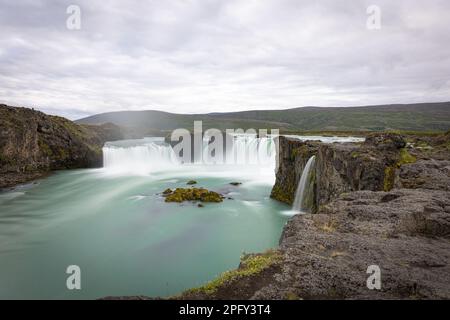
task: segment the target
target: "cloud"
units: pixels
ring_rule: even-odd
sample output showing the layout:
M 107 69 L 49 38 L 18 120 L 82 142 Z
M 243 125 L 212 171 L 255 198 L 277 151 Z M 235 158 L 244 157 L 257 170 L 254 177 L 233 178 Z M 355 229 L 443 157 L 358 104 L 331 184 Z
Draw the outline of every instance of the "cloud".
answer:
M 109 1 L 1 0 L 0 5 L 0 102 L 33 107 L 72 118 L 108 111 L 155 109 L 172 112 L 191 113 L 253 109 L 275 109 L 308 105 L 339 106 L 450 100 L 450 34 L 447 14 L 450 3 L 444 0 L 421 1 L 417 0 L 377 1 L 382 11 L 381 30 L 371 31 L 366 28 L 367 8 L 373 1 L 304 0 L 228 0 Z M 71 31 L 66 28 L 66 8 L 74 3 L 81 7 L 81 30 Z

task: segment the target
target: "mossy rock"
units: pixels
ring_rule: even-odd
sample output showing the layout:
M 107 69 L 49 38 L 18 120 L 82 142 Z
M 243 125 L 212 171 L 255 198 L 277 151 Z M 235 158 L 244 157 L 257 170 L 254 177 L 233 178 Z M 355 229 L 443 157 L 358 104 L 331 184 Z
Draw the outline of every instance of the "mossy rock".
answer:
M 164 190 L 162 194 L 164 195 L 168 195 L 172 193 L 173 192 L 172 189 L 168 188 L 165 190 Z
M 398 168 L 399 167 L 405 164 L 409 164 L 414 163 L 417 161 L 417 158 L 409 153 L 406 148 L 401 148 L 399 154 L 399 159 L 397 163 Z
M 187 185 L 193 185 L 197 184 L 197 181 L 193 180 L 189 180 L 187 183 Z
M 299 147 L 293 149 L 291 153 L 291 161 L 293 161 L 299 156 L 303 158 L 309 158 L 310 156 L 310 150 L 307 145 L 303 145 Z
M 383 190 L 386 192 L 391 191 L 394 186 L 395 178 L 395 174 L 396 168 L 393 166 L 388 166 L 385 168 L 384 175 L 384 181 Z
M 294 193 L 293 192 L 289 192 L 289 193 L 282 189 L 280 185 L 276 184 L 272 189 L 270 197 L 284 203 L 288 204 L 292 204 L 293 202 Z
M 351 154 L 351 157 L 354 159 L 359 158 L 361 156 L 359 152 L 355 151 L 354 150 Z
M 188 290 L 182 295 L 199 294 L 204 294 L 211 295 L 217 292 L 217 290 L 229 283 L 239 280 L 246 277 L 250 277 L 258 274 L 272 266 L 282 262 L 282 256 L 278 251 L 271 250 L 264 252 L 266 253 L 246 255 L 241 258 L 241 262 L 239 268 L 234 270 L 224 272 L 219 277 L 212 281 L 201 287 Z
M 237 186 L 242 185 L 242 183 L 240 182 L 231 182 L 230 185 Z
M 202 188 L 177 188 L 172 192 L 166 194 L 165 202 L 175 202 L 180 203 L 186 201 L 194 201 L 209 202 L 213 202 L 218 203 L 223 201 L 223 196 L 219 193 Z

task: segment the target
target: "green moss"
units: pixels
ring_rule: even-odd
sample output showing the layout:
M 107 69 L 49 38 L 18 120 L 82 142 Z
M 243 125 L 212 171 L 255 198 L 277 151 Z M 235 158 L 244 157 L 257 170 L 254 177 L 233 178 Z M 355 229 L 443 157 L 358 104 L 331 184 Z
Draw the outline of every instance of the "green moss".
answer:
M 25 164 L 24 171 L 27 172 L 31 172 L 35 171 L 35 167 L 33 165 L 29 164 L 27 164 L 26 166 Z
M 43 140 L 39 140 L 38 143 L 40 149 L 43 154 L 49 157 L 53 156 L 53 152 L 49 145 L 45 142 Z
M 358 158 L 359 156 L 360 158 L 360 153 L 355 151 L 354 150 L 351 154 L 351 157 L 354 159 Z
M 187 185 L 192 185 L 197 184 L 197 181 L 193 180 L 189 180 L 187 183 Z
M 384 175 L 384 186 L 383 188 L 385 192 L 392 190 L 395 180 L 395 172 L 396 168 L 392 166 L 388 166 L 385 168 Z
M 310 154 L 308 147 L 305 145 L 303 145 L 299 147 L 293 149 L 291 153 L 291 161 L 293 161 L 299 156 L 303 158 L 309 158 Z
M 300 300 L 301 298 L 296 294 L 292 292 L 288 292 L 285 297 L 285 300 Z
M 402 165 L 406 164 L 415 163 L 417 160 L 417 158 L 412 155 L 408 152 L 406 148 L 402 148 L 400 151 L 399 156 L 399 161 L 397 162 L 397 166 L 399 167 Z
M 304 204 L 305 208 L 309 209 L 311 213 L 313 213 L 317 212 L 315 192 L 316 176 L 316 172 L 315 170 L 311 170 L 308 176 L 306 193 L 304 201 Z
M 408 152 L 406 148 L 402 148 L 399 153 L 398 160 L 395 164 L 391 166 L 387 166 L 384 171 L 384 180 L 383 189 L 385 192 L 390 191 L 394 187 L 395 179 L 396 169 L 401 167 L 401 166 L 406 164 L 415 163 L 418 159 L 412 155 Z
M 69 157 L 69 156 L 67 152 L 64 148 L 59 148 L 59 154 L 61 159 L 65 159 Z
M 275 199 L 277 200 L 288 204 L 292 204 L 293 200 L 293 193 L 288 193 L 283 190 L 279 184 L 275 184 L 271 192 L 271 198 Z
M 281 254 L 278 251 L 270 250 L 264 253 L 255 255 L 247 255 L 241 259 L 241 266 L 237 269 L 225 272 L 212 281 L 201 287 L 188 290 L 185 294 L 189 294 L 202 293 L 210 295 L 215 293 L 218 289 L 226 284 L 240 279 L 258 274 L 271 266 L 281 262 L 282 258 Z
M 214 202 L 218 203 L 223 201 L 222 195 L 213 191 L 209 191 L 203 188 L 178 188 L 174 191 L 169 193 L 167 188 L 167 193 L 163 193 L 166 197 L 165 202 L 176 202 L 180 203 L 186 201 Z

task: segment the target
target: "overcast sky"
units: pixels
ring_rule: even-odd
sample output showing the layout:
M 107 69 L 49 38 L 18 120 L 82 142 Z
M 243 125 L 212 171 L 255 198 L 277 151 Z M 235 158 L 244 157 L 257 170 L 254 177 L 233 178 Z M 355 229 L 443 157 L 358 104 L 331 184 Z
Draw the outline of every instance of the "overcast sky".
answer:
M 87 115 L 108 111 L 156 109 L 170 112 L 193 113 L 255 109 L 278 109 L 303 106 L 345 106 L 450 100 L 450 0 L 388 0 L 384 1 L 330 0 L 168 0 L 149 1 L 43 0 L 0 0 L 0 102 L 12 105 L 28 106 L 74 119 Z M 66 9 L 72 3 L 81 8 L 81 30 L 68 30 Z M 366 11 L 372 3 L 381 8 L 381 30 L 369 30 L 366 25 L 369 16 Z

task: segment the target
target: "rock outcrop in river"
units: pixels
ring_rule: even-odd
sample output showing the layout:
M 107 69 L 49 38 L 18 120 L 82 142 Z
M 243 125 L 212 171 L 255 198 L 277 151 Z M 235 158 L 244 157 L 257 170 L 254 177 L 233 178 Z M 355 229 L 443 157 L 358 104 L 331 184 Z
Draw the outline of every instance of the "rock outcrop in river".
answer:
M 26 108 L 20 108 L 0 105 L 0 189 L 38 178 L 52 170 L 78 168 L 102 167 L 102 146 L 107 141 L 122 139 L 122 134 L 120 128 L 112 124 L 93 126 L 78 125 L 71 121 L 61 117 L 47 115 L 41 112 Z

